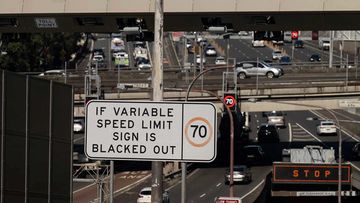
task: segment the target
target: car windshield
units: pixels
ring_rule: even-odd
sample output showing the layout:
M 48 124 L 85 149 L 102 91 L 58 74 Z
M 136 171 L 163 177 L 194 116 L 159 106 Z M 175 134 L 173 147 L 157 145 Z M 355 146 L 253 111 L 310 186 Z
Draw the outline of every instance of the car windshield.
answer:
M 258 147 L 244 147 L 244 149 L 245 153 L 250 154 L 258 154 L 259 152 L 260 151 Z
M 272 111 L 274 112 L 271 112 L 267 115 L 270 116 L 283 116 L 283 113 L 281 112 L 275 111 L 277 112 Z
M 321 125 L 327 126 L 334 125 L 334 123 L 330 122 L 323 122 Z
M 140 194 L 143 195 L 151 195 L 151 190 L 143 190 L 145 191 L 141 191 Z
M 276 133 L 276 127 L 273 125 L 263 125 L 265 126 L 261 126 L 259 130 L 259 132 L 264 133 Z

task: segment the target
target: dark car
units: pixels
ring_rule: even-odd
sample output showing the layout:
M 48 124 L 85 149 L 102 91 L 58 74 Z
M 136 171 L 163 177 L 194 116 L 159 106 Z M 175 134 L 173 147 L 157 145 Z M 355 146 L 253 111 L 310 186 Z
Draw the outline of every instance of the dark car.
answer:
M 294 44 L 294 48 L 303 48 L 304 46 L 304 44 L 302 40 L 296 40 Z
M 352 151 L 352 156 L 354 160 L 360 160 L 360 143 L 357 143 L 353 146 Z
M 245 159 L 245 163 L 248 165 L 254 165 L 262 163 L 264 160 L 264 152 L 261 146 L 257 145 L 247 145 L 243 147 L 242 154 L 243 154 Z
M 280 141 L 278 132 L 277 127 L 273 124 L 265 123 L 267 124 L 261 124 L 259 128 L 257 133 L 258 141 L 259 143 L 266 142 L 278 142 Z
M 279 60 L 280 65 L 291 65 L 291 58 L 288 56 L 282 56 Z
M 313 54 L 311 55 L 309 60 L 312 62 L 318 61 L 319 63 L 321 60 L 321 56 L 318 54 Z

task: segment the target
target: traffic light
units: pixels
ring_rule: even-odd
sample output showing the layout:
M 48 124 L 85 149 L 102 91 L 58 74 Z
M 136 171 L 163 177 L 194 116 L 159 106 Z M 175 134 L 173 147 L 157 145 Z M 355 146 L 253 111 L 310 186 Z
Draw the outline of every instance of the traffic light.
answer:
M 292 30 L 291 35 L 292 40 L 297 40 L 298 38 L 298 31 L 293 31 Z

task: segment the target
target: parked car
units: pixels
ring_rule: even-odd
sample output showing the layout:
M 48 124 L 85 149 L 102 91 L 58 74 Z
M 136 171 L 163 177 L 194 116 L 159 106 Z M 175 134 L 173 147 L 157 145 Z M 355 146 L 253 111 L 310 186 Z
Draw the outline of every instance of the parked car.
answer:
M 245 61 L 236 64 L 236 67 L 235 71 L 237 72 L 237 76 L 241 79 L 245 79 L 246 77 L 257 76 L 255 75 L 262 76 L 266 76 L 267 78 L 271 78 L 278 77 L 282 76 L 284 73 L 283 69 L 279 67 L 274 67 L 269 64 L 264 62 L 265 61 Z
M 215 64 L 218 65 L 226 65 L 225 57 L 221 56 L 220 56 L 215 59 Z
M 275 51 L 273 51 L 272 54 L 272 58 L 273 60 L 277 60 L 281 58 L 283 55 L 281 51 L 277 50 Z
M 151 203 L 151 187 L 145 187 L 140 190 L 137 200 L 137 203 Z M 169 195 L 167 191 L 166 190 L 163 194 L 163 201 L 161 202 L 165 203 L 169 203 Z
M 279 134 L 277 128 L 274 124 L 264 123 L 263 124 L 262 123 L 258 129 L 257 135 L 258 141 L 259 143 L 266 142 L 278 142 L 280 141 Z
M 320 62 L 321 60 L 321 56 L 318 54 L 312 54 L 309 59 L 311 62 L 316 62 L 314 61 Z
M 279 60 L 279 64 L 282 65 L 291 65 L 291 58 L 288 56 L 282 56 Z
M 245 160 L 244 160 L 247 165 L 254 165 L 262 163 L 264 160 L 264 152 L 261 146 L 257 145 L 247 145 L 245 146 L 244 146 L 242 151 L 244 155 Z
M 216 49 L 212 46 L 208 46 L 205 51 L 206 56 L 216 56 L 217 54 Z
M 252 174 L 249 168 L 245 165 L 235 165 L 233 169 L 233 182 L 236 183 L 250 183 L 252 180 Z M 230 169 L 227 169 L 224 176 L 225 180 L 225 184 L 228 185 L 230 182 L 231 175 L 230 174 Z
M 352 156 L 354 160 L 360 160 L 360 142 L 359 142 L 355 144 L 352 149 Z
M 281 111 L 271 111 L 273 112 L 269 112 L 266 117 L 267 117 L 267 119 L 268 123 L 273 124 L 277 127 L 286 127 L 285 122 L 285 114 Z
M 337 128 L 335 122 L 332 120 L 323 120 L 325 121 L 320 121 L 320 123 L 317 127 L 317 134 L 320 135 L 337 135 Z
M 302 40 L 296 40 L 294 43 L 294 48 L 304 48 L 304 44 Z

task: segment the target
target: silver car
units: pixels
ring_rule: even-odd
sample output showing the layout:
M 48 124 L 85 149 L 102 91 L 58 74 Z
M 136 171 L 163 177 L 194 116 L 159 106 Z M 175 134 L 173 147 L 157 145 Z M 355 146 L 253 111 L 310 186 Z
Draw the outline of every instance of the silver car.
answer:
M 252 180 L 252 174 L 249 168 L 245 165 L 235 165 L 233 169 L 233 182 L 250 183 Z M 230 183 L 230 169 L 227 169 L 225 175 L 225 183 L 226 185 Z
M 274 67 L 267 63 L 263 61 L 245 61 L 236 64 L 236 69 L 237 75 L 240 79 L 244 79 L 248 77 L 255 76 L 266 76 L 267 78 L 271 78 L 278 77 L 282 76 L 284 73 L 283 69 L 279 67 Z
M 286 127 L 285 124 L 285 114 L 283 112 L 279 111 L 272 111 L 267 114 L 267 119 L 268 123 L 274 124 L 277 127 L 282 127 L 282 128 Z

